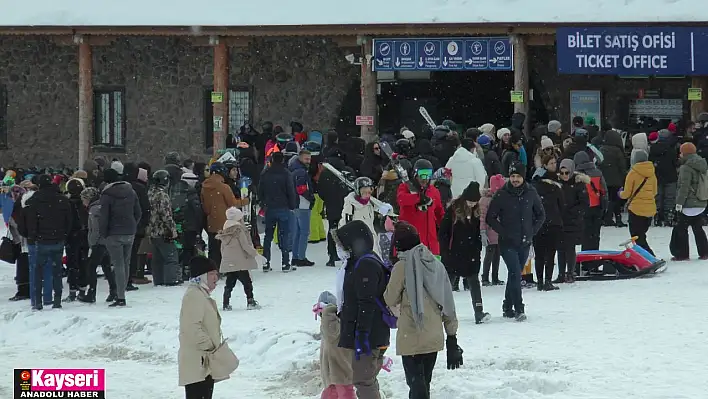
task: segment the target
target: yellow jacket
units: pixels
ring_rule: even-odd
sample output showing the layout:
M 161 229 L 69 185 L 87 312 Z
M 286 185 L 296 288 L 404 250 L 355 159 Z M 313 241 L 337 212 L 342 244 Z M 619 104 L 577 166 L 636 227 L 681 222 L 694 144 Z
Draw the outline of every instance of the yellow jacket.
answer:
M 653 217 L 657 212 L 655 198 L 657 191 L 657 182 L 654 165 L 649 161 L 645 161 L 634 164 L 626 177 L 623 190 L 619 194 L 621 198 L 627 200 L 633 196 L 646 177 L 647 180 L 645 184 L 633 199 L 628 208 L 635 215 L 646 217 Z

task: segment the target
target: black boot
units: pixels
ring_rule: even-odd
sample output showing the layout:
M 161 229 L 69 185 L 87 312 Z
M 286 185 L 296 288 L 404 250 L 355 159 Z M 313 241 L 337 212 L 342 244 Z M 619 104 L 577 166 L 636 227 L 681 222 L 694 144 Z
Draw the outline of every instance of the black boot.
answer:
M 224 311 L 230 311 L 232 310 L 232 306 L 230 304 L 230 295 L 228 295 L 225 293 L 223 297 L 223 307 L 222 307 Z
M 525 321 L 527 318 L 527 316 L 525 314 L 525 308 L 523 304 L 522 306 L 521 304 L 520 309 L 517 309 L 514 316 L 515 320 L 519 322 Z
M 53 300 L 52 308 L 55 309 L 61 309 L 62 307 L 61 302 L 62 304 L 62 301 L 61 294 L 55 294 Z
M 116 293 L 113 291 L 111 291 L 106 299 L 106 302 L 114 302 L 116 299 Z
M 113 303 L 108 306 L 111 307 L 125 307 L 126 305 L 126 300 L 122 299 L 116 299 Z
M 560 288 L 555 286 L 554 286 L 550 280 L 547 280 L 543 285 L 543 291 L 550 291 L 557 290 Z M 540 287 L 540 284 L 539 285 Z
M 478 280 L 469 281 L 466 277 L 464 280 L 469 282 L 469 287 L 471 298 L 472 296 L 473 307 L 475 314 L 475 320 L 476 324 L 481 324 L 485 322 L 489 321 L 490 317 L 489 313 L 484 312 L 483 307 L 481 288 L 479 284 Z M 477 276 L 472 276 L 471 279 L 477 279 Z
M 18 292 L 13 297 L 9 298 L 9 301 L 17 301 L 30 299 L 29 295 L 24 295 Z
M 505 300 L 502 305 L 503 315 L 504 318 L 515 318 L 515 313 L 512 308 L 512 304 L 508 302 Z
M 76 301 L 77 297 L 77 291 L 75 290 L 70 290 L 70 292 L 68 296 L 62 301 L 65 302 L 72 302 Z
M 84 303 L 95 303 L 95 289 L 91 288 L 90 288 L 84 293 L 83 291 L 79 292 L 77 299 L 81 302 Z
M 270 261 L 267 261 L 263 266 L 262 268 L 263 272 L 270 272 L 272 269 L 270 265 Z

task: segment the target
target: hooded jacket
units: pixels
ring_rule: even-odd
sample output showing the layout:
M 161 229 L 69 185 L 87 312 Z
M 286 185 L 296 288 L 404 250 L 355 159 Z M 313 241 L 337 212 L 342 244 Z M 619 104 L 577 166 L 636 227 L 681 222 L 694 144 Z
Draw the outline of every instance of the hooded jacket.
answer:
M 486 171 L 483 163 L 475 154 L 460 146 L 450 158 L 445 166 L 452 171 L 451 186 L 452 194 L 453 198 L 459 197 L 470 182 L 474 181 L 479 183 L 480 187 L 485 187 L 487 179 Z
M 623 191 L 618 194 L 621 198 L 627 200 L 634 195 L 633 201 L 628 206 L 628 210 L 636 215 L 646 217 L 653 217 L 657 212 L 655 199 L 657 192 L 657 180 L 655 174 L 655 169 L 653 163 L 649 161 L 642 161 L 634 164 L 631 169 L 626 178 Z M 640 186 L 646 178 L 646 183 L 640 188 Z
M 662 138 L 657 142 L 651 145 L 649 151 L 649 160 L 654 164 L 657 179 L 659 185 L 674 183 L 678 182 L 679 154 L 676 137 L 672 136 L 667 138 Z
M 566 182 L 561 180 L 559 182 L 562 188 L 564 200 L 564 206 L 562 210 L 563 230 L 562 241 L 574 244 L 581 244 L 584 232 L 584 220 L 585 214 L 589 206 L 589 200 L 586 187 L 591 181 L 590 177 L 580 172 L 574 172 L 570 179 Z
M 438 232 L 438 237 L 440 244 L 441 259 L 447 270 L 451 273 L 458 276 L 471 276 L 476 275 L 475 270 L 478 272 L 481 264 L 481 256 L 482 244 L 480 234 L 480 223 L 479 216 L 475 215 L 469 219 L 464 218 L 464 215 L 457 215 L 456 208 L 453 204 L 447 208 Z
M 101 193 L 100 200 L 101 207 L 100 214 L 100 237 L 104 238 L 115 235 L 136 235 L 138 224 L 142 216 L 142 212 L 137 195 L 129 183 L 120 180 L 119 182 L 111 183 L 106 186 Z
M 610 187 L 620 187 L 624 184 L 624 180 L 627 173 L 627 164 L 625 154 L 622 148 L 624 148 L 620 134 L 614 130 L 610 130 L 605 133 L 604 143 L 601 145 L 600 150 L 604 157 L 604 161 L 598 166 L 605 178 L 606 184 Z
M 381 155 L 376 155 L 373 150 L 374 145 L 378 145 L 378 142 L 369 142 L 365 148 L 364 159 L 360 167 L 361 176 L 365 176 L 371 178 L 374 184 L 378 184 L 388 160 L 384 158 L 382 149 L 380 152 Z
M 372 349 L 388 347 L 390 343 L 390 329 L 383 320 L 381 310 L 376 301 L 378 299 L 382 301 L 387 284 L 385 270 L 383 264 L 373 259 L 363 259 L 355 270 L 356 264 L 359 258 L 367 254 L 373 254 L 374 241 L 371 232 L 364 222 L 355 220 L 337 229 L 333 234 L 333 238 L 337 244 L 350 253 L 350 258 L 346 261 L 343 287 L 344 301 L 340 314 L 341 323 L 339 347 L 355 350 L 355 337 L 357 333 L 368 333 L 370 345 Z
M 440 161 L 434 154 L 433 147 L 429 140 L 425 139 L 420 140 L 416 141 L 414 151 L 418 155 L 410 161 L 414 164 L 418 159 L 425 159 L 429 161 L 433 166 L 434 171 L 438 169 L 442 166 Z
M 632 149 L 630 159 L 630 166 L 634 165 L 637 161 L 636 160 L 636 153 L 639 151 L 645 151 L 648 155 L 649 151 L 649 147 L 647 135 L 646 133 L 638 133 L 631 137 Z
M 483 149 L 484 157 L 483 162 L 485 170 L 487 177 L 493 176 L 497 174 L 502 174 L 502 168 L 499 156 L 495 150 L 489 149 Z
M 151 210 L 151 214 L 149 224 L 146 232 L 150 237 L 157 238 L 172 238 L 173 234 L 177 232 L 177 227 L 174 219 L 169 196 L 165 188 L 156 186 L 152 186 L 148 192 L 149 201 Z
M 562 185 L 556 179 L 556 175 L 550 172 L 547 172 L 542 176 L 538 174 L 534 176 L 532 183 L 541 199 L 545 215 L 545 220 L 542 229 L 563 227 L 562 211 L 565 207 L 565 201 L 563 195 Z
M 201 199 L 202 207 L 207 217 L 207 224 L 206 229 L 208 233 L 216 233 L 221 230 L 226 220 L 226 211 L 228 208 L 241 205 L 234 195 L 230 187 L 224 183 L 224 177 L 218 174 L 212 174 L 204 182 L 202 186 Z M 267 200 L 265 196 L 261 196 L 261 191 L 259 195 L 267 205 Z
M 427 186 L 425 195 L 432 200 L 432 204 L 425 211 L 418 208 L 420 201 L 420 193 L 415 192 L 411 192 L 408 184 L 399 184 L 397 191 L 397 200 L 399 207 L 399 220 L 408 222 L 416 228 L 419 233 L 421 242 L 428 247 L 433 254 L 440 255 L 440 250 L 437 235 L 437 229 L 444 215 L 444 210 L 442 205 L 439 191 L 431 183 Z
M 220 268 L 220 273 L 225 273 L 248 270 L 253 270 L 257 268 L 256 256 L 258 255 L 250 238 L 248 228 L 240 221 L 228 219 L 221 232 L 217 234 L 216 238 L 221 241 L 221 252 L 222 256 Z
M 576 166 L 575 167 L 577 171 L 585 174 L 591 179 L 590 183 L 585 187 L 588 194 L 590 207 L 606 207 L 608 199 L 608 191 L 606 183 L 602 173 L 590 159 L 587 153 L 583 151 L 576 153 L 573 159 Z
M 292 174 L 293 183 L 296 191 L 300 198 L 299 205 L 299 209 L 312 209 L 315 201 L 314 192 L 312 181 L 308 172 L 308 167 L 303 164 L 298 158 L 294 158 L 289 164 L 289 169 Z
M 27 200 L 26 206 L 23 210 L 26 226 L 26 237 L 29 244 L 39 243 L 56 244 L 65 242 L 72 228 L 72 220 L 71 207 L 68 199 L 60 193 L 57 186 L 52 184 L 37 191 Z M 19 232 L 24 235 L 22 231 Z
M 679 169 L 678 183 L 676 199 L 676 204 L 681 205 L 686 209 L 693 208 L 706 208 L 708 201 L 703 201 L 697 198 L 697 192 L 700 175 L 705 175 L 708 170 L 708 164 L 704 158 L 696 154 L 684 155 L 681 159 L 681 165 Z
M 545 220 L 545 212 L 538 193 L 532 186 L 525 182 L 518 188 L 507 182 L 492 199 L 486 217 L 486 224 L 499 234 L 499 244 L 504 247 L 519 248 L 531 245 L 533 238 L 541 228 Z
M 139 168 L 133 163 L 129 162 L 124 165 L 124 173 L 126 181 L 130 183 L 138 198 L 138 199 L 142 213 L 136 235 L 141 236 L 145 236 L 145 231 L 150 220 L 150 206 L 147 193 L 147 185 L 138 179 Z

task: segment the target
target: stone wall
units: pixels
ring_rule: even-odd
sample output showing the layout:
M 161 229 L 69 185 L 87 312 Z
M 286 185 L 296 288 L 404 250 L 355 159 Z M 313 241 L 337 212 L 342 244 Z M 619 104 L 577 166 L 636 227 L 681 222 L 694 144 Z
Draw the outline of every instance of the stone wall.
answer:
M 93 154 L 132 160 L 145 160 L 158 166 L 166 152 L 176 150 L 185 156 L 205 158 L 205 113 L 204 94 L 212 84 L 212 48 L 195 46 L 180 38 L 163 38 L 127 37 L 118 39 L 109 46 L 93 46 L 94 89 L 120 88 L 125 90 L 126 136 L 127 146 L 125 152 L 102 152 L 96 147 Z M 6 85 L 8 96 L 7 123 L 8 149 L 0 151 L 0 165 L 56 165 L 62 162 L 73 167 L 78 159 L 78 47 L 56 45 L 46 37 L 0 37 L 0 85 Z M 327 39 L 289 38 L 254 39 L 247 47 L 230 48 L 230 87 L 248 87 L 251 93 L 252 123 L 256 126 L 267 120 L 286 125 L 295 118 L 311 129 L 325 129 L 335 126 L 346 92 L 358 77 L 359 67 L 348 64 L 344 59 L 345 51 Z

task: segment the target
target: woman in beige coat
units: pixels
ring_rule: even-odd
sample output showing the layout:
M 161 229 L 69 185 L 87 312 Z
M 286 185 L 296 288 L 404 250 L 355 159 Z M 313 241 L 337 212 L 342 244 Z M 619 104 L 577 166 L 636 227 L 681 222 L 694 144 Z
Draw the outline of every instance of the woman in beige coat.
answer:
M 406 222 L 398 222 L 394 232 L 394 243 L 400 260 L 395 264 L 384 296 L 385 303 L 391 308 L 400 305 L 396 346 L 397 354 L 401 356 L 407 383 L 410 389 L 409 398 L 429 399 L 432 374 L 437 358 L 437 352 L 444 350 L 444 335 L 447 335 L 447 369 L 457 369 L 463 364 L 462 350 L 457 344 L 456 336 L 458 325 L 451 285 L 445 267 L 421 242 L 416 228 Z
M 222 229 L 215 237 L 221 242 L 221 258 L 220 273 L 225 274 L 226 278 L 223 301 L 223 310 L 231 311 L 230 299 L 232 291 L 238 281 L 242 282 L 247 300 L 247 309 L 252 310 L 260 307 L 253 294 L 253 285 L 249 270 L 257 269 L 257 258 L 258 254 L 252 243 L 248 229 L 243 222 L 243 212 L 234 206 L 226 210 L 226 221 Z
M 192 278 L 183 298 L 180 315 L 179 349 L 178 356 L 179 385 L 185 387 L 186 399 L 211 399 L 215 381 L 212 377 L 212 371 L 209 365 L 208 356 L 222 343 L 221 320 L 216 303 L 210 296 L 216 286 L 218 279 L 218 269 L 212 261 L 203 257 L 194 257 L 190 263 L 190 273 Z

